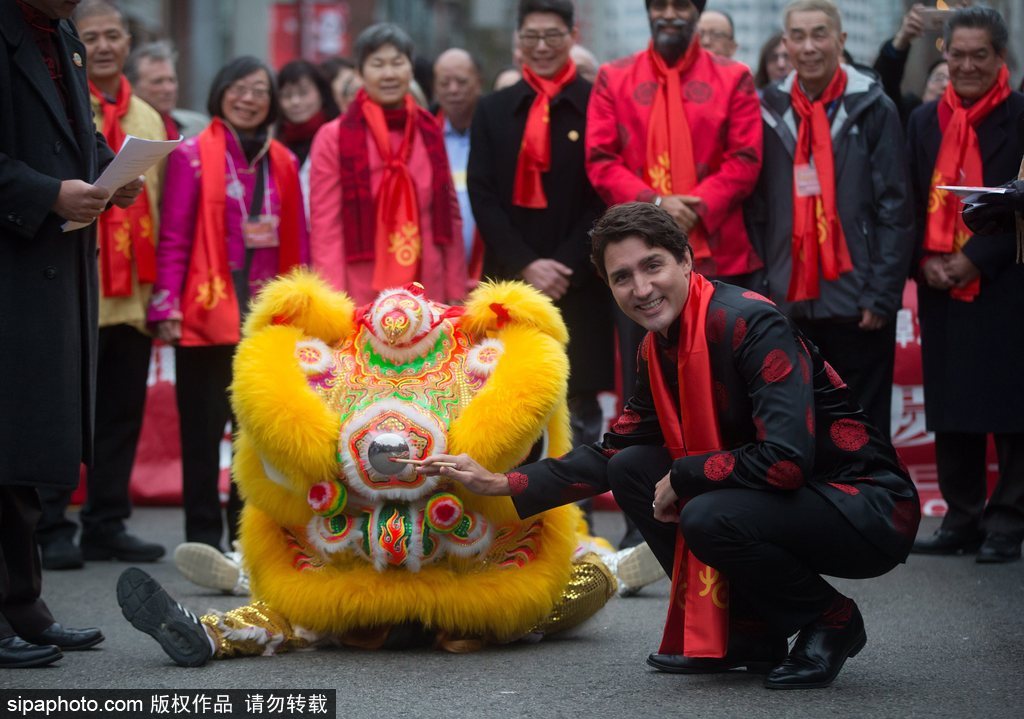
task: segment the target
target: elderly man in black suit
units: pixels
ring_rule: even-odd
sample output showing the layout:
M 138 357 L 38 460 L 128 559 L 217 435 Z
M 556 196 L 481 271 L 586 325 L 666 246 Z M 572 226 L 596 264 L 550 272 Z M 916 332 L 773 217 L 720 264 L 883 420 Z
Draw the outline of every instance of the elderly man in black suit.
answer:
M 75 486 L 81 461 L 90 461 L 97 324 L 97 271 L 95 231 L 90 227 L 65 234 L 60 230 L 64 221 L 91 222 L 112 202 L 127 208 L 138 196 L 143 183 L 136 181 L 110 194 L 90 183 L 114 155 L 94 128 L 84 65 L 85 49 L 68 21 L 77 3 L 69 0 L 0 0 L 0 357 L 0 374 L 5 385 L 0 397 L 0 668 L 47 665 L 61 658 L 62 650 L 83 649 L 103 640 L 100 629 L 68 629 L 55 622 L 41 596 L 41 569 L 35 530 L 41 511 L 38 486 Z
M 1009 32 L 1003 18 L 991 8 L 974 7 L 957 10 L 945 24 L 945 52 L 952 80 L 940 100 L 922 105 L 910 117 L 907 137 L 917 217 L 918 283 L 927 426 L 934 433 L 939 486 L 949 509 L 938 532 L 914 543 L 915 553 L 944 554 L 978 551 L 977 562 L 996 563 L 1019 559 L 1024 531 L 1024 386 L 1019 360 L 1024 350 L 1024 292 L 1024 266 L 1015 264 L 1016 246 L 1013 232 L 984 236 L 970 234 L 960 217 L 961 202 L 940 185 L 998 185 L 1016 177 L 1024 147 L 1019 132 L 1024 115 L 1024 96 L 1010 89 L 1005 62 Z M 1001 476 L 986 505 L 986 443 L 988 433 L 994 434 Z

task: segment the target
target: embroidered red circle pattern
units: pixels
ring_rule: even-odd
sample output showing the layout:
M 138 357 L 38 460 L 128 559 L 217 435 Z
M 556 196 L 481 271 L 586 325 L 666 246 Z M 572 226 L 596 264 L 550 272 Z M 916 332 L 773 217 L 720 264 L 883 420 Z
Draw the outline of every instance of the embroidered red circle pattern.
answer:
M 721 342 L 724 336 L 727 319 L 725 310 L 720 308 L 713 311 L 707 320 L 706 333 L 708 340 L 716 344 Z
M 748 299 L 760 301 L 773 305 L 776 304 L 764 296 L 754 291 L 749 290 L 742 293 L 743 297 Z
M 859 494 L 860 490 L 856 487 L 850 484 L 830 482 L 829 484 L 833 487 L 851 496 L 855 496 Z
M 746 321 L 743 317 L 739 317 L 734 324 L 732 343 L 732 347 L 733 351 L 737 351 L 744 341 L 747 330 L 747 325 Z
M 791 361 L 785 351 L 780 349 L 774 349 L 766 357 L 763 363 L 761 374 L 765 382 L 770 383 L 778 382 L 784 379 L 791 373 L 792 369 Z
M 618 434 L 630 434 L 636 430 L 641 420 L 640 416 L 634 410 L 626 409 L 622 413 L 612 426 L 612 431 Z
M 509 485 L 510 492 L 512 496 L 517 496 L 527 489 L 529 481 L 527 475 L 517 472 L 510 472 L 506 474 Z
M 704 462 L 704 473 L 707 479 L 714 481 L 722 481 L 731 474 L 735 465 L 735 458 L 733 454 L 726 452 L 721 452 L 712 455 Z
M 783 460 L 772 465 L 768 470 L 766 477 L 768 483 L 774 486 L 784 489 L 794 489 L 803 485 L 804 481 L 802 471 L 796 463 L 788 460 Z
M 825 370 L 830 382 L 835 388 L 839 389 L 846 388 L 846 384 L 832 366 L 826 361 L 824 365 Z
M 844 418 L 834 422 L 830 429 L 830 436 L 835 445 L 845 451 L 854 452 L 859 450 L 869 442 L 869 436 L 866 427 L 858 421 Z
M 633 98 L 637 104 L 644 106 L 648 106 L 652 104 L 653 100 L 658 88 L 658 83 L 652 81 L 638 84 L 633 93 Z
M 702 81 L 690 80 L 684 86 L 683 91 L 685 99 L 698 104 L 707 102 L 712 96 L 712 90 L 710 85 Z
M 764 421 L 761 417 L 755 417 L 753 421 L 755 428 L 755 437 L 757 441 L 765 441 L 767 436 L 766 425 Z

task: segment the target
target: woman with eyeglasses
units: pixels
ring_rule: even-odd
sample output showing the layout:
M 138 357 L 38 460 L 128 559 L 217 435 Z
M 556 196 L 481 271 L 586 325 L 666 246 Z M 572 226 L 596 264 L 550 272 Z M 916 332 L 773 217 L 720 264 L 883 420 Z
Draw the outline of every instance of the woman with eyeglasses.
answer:
M 468 285 L 458 206 L 440 126 L 430 114 L 418 107 L 409 90 L 412 79 L 412 43 L 408 35 L 394 24 L 381 23 L 367 28 L 356 41 L 357 70 L 364 84 L 343 117 L 324 125 L 314 139 L 311 154 L 311 251 L 313 268 L 337 289 L 346 292 L 359 306 L 372 300 L 381 289 L 421 282 L 429 298 L 452 304 L 462 298 Z
M 147 319 L 160 340 L 176 346 L 176 390 L 180 427 L 186 540 L 220 548 L 224 526 L 219 499 L 220 447 L 231 412 L 227 392 L 232 376 L 232 357 L 249 300 L 272 278 L 308 261 L 308 241 L 296 157 L 268 133 L 278 113 L 274 76 L 266 65 L 254 57 L 240 57 L 223 66 L 214 78 L 208 100 L 211 123 L 198 136 L 185 141 L 168 157 L 157 258 L 157 277 Z M 227 541 L 235 539 L 240 504 L 233 486 L 227 514 Z

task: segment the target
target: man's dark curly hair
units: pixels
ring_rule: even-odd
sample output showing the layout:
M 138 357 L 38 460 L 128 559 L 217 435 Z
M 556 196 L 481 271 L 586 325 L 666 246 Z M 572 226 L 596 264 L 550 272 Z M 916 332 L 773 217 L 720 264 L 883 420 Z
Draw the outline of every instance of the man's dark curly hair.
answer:
M 607 282 L 608 278 L 604 258 L 608 245 L 633 237 L 641 239 L 650 247 L 662 247 L 680 262 L 692 252 L 687 235 L 666 211 L 647 202 L 633 202 L 613 206 L 606 211 L 594 224 L 589 234 L 592 241 L 591 259 L 601 277 Z

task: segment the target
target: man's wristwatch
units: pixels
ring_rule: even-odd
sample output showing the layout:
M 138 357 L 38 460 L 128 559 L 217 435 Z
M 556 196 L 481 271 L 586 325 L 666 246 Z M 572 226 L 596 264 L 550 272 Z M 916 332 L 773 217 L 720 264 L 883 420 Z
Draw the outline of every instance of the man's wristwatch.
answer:
M 655 207 L 660 207 L 663 199 L 661 195 L 657 195 L 654 200 L 653 203 Z

